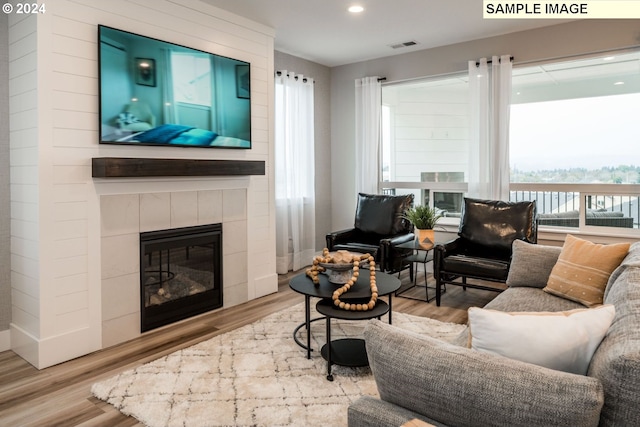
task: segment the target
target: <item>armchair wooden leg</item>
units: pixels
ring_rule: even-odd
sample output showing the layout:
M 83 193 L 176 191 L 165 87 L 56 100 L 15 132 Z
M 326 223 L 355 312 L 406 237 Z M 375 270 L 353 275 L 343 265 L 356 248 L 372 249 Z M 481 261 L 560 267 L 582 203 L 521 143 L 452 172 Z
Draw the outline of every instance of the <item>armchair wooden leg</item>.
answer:
M 462 277 L 462 279 L 463 287 L 462 285 L 463 290 L 466 291 L 466 286 L 463 285 L 465 285 L 466 285 L 467 281 L 466 282 L 466 277 Z

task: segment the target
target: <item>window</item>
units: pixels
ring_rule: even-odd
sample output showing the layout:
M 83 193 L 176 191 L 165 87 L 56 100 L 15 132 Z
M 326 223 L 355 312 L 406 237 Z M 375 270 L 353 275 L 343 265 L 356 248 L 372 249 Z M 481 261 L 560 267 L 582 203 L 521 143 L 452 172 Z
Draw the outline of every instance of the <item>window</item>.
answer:
M 511 198 L 520 199 L 537 199 L 542 225 L 580 227 L 579 216 L 584 218 L 583 225 L 638 228 L 640 169 L 637 159 L 640 124 L 637 119 L 637 108 L 640 103 L 640 53 L 634 52 L 586 59 L 557 62 L 514 69 L 510 127 Z M 528 186 L 524 183 L 544 185 Z M 566 184 L 583 184 L 575 187 Z
M 431 204 L 453 216 L 460 211 L 463 194 L 466 189 L 465 176 L 468 170 L 468 137 L 469 131 L 468 86 L 466 74 L 462 74 L 399 84 L 383 85 L 382 92 L 382 187 L 384 191 L 399 194 L 413 193 L 417 204 Z
M 510 200 L 536 200 L 541 226 L 567 228 L 614 227 L 617 234 L 640 228 L 640 167 L 638 145 L 640 138 L 640 122 L 637 118 L 640 101 L 640 52 L 626 52 L 582 59 L 561 60 L 550 63 L 513 67 L 510 119 Z M 469 153 L 469 89 L 467 73 L 422 79 L 409 82 L 383 84 L 382 90 L 382 181 L 379 186 L 383 192 L 398 194 L 413 193 L 418 203 L 427 203 L 446 211 L 449 217 L 459 216 L 461 201 L 467 190 Z

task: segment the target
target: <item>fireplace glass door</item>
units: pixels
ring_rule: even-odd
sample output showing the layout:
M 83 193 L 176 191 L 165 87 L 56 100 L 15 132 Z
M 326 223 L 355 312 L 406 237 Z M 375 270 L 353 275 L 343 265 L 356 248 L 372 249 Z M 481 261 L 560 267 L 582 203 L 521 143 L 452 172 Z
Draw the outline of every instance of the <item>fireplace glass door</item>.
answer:
M 141 233 L 140 237 L 141 289 L 141 328 L 142 332 L 199 314 L 222 306 L 221 260 L 222 230 L 220 223 L 211 225 L 181 228 Z

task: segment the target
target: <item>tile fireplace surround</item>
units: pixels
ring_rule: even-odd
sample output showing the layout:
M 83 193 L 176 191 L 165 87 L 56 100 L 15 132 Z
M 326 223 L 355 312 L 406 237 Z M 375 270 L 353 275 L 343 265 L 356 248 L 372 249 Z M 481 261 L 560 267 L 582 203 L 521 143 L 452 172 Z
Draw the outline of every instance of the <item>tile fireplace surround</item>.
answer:
M 159 192 L 105 195 L 100 196 L 102 289 L 102 344 L 104 348 L 132 339 L 140 335 L 140 297 L 139 232 L 207 224 L 223 223 L 223 284 L 224 306 L 229 307 L 248 300 L 247 283 L 247 190 L 243 188 L 231 189 L 192 191 Z

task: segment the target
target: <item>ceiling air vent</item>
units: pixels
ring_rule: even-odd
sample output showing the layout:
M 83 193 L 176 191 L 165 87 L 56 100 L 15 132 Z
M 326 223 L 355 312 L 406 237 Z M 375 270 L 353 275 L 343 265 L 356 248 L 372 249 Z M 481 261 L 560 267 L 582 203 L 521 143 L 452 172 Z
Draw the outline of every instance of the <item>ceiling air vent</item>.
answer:
M 415 41 L 406 41 L 408 42 L 403 42 L 390 45 L 389 46 L 394 49 L 396 49 L 408 47 L 413 46 L 419 44 Z

